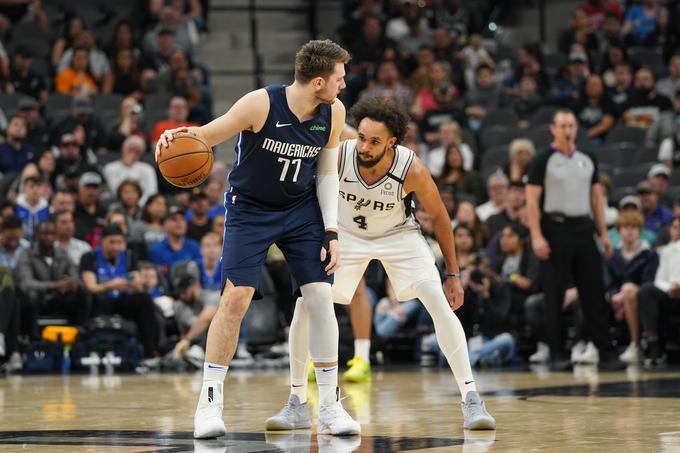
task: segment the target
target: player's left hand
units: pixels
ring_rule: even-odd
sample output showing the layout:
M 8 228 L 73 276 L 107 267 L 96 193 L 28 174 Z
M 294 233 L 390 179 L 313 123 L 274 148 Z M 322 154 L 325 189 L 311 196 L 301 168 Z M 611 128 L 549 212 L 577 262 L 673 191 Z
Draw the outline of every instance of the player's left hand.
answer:
M 461 282 L 460 278 L 449 277 L 445 279 L 444 287 L 446 296 L 449 304 L 453 310 L 456 310 L 462 306 L 464 302 L 464 291 Z
M 320 260 L 326 264 L 325 270 L 328 275 L 332 275 L 340 265 L 339 249 L 339 245 L 336 231 L 328 230 L 325 234 L 320 254 Z

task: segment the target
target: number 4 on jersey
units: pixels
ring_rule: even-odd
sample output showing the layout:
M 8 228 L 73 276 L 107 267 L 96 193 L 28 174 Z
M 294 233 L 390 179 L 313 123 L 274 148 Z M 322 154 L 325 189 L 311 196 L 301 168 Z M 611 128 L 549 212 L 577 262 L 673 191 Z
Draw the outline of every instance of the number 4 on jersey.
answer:
M 358 224 L 358 226 L 360 229 L 367 230 L 367 226 L 366 217 L 362 215 L 360 215 L 353 218 L 353 221 Z

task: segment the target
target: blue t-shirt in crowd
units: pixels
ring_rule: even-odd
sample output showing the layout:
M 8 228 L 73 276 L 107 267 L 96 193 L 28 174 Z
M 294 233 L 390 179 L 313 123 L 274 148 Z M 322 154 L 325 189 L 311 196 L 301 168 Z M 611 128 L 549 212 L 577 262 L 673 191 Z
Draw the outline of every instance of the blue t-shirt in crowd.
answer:
M 630 21 L 633 25 L 631 32 L 632 34 L 637 36 L 641 39 L 644 39 L 653 33 L 656 27 L 657 18 L 660 10 L 657 8 L 656 13 L 652 16 L 647 16 L 644 11 L 643 7 L 640 5 L 633 5 L 626 14 L 625 21 Z
M 201 277 L 201 287 L 206 290 L 217 291 L 221 291 L 222 287 L 222 272 L 221 263 L 218 263 L 215 270 L 212 275 L 208 274 L 205 268 L 204 263 L 202 258 L 198 261 L 198 265 Z
M 149 255 L 152 262 L 158 266 L 162 272 L 167 274 L 170 268 L 174 263 L 187 260 L 196 261 L 201 259 L 199 243 L 193 239 L 185 238 L 181 248 L 178 251 L 171 248 L 168 238 L 165 239 L 153 245 L 150 250 Z
M 35 156 L 35 149 L 31 145 L 24 143 L 18 151 L 8 143 L 4 143 L 0 144 L 0 172 L 4 174 L 11 173 L 20 173 L 26 165 L 34 160 Z

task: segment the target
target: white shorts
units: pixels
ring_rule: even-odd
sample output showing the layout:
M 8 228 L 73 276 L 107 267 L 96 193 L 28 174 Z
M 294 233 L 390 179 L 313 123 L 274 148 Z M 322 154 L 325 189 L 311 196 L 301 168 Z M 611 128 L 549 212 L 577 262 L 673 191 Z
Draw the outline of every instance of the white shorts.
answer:
M 409 300 L 415 298 L 415 288 L 420 282 L 433 280 L 440 282 L 440 276 L 435 263 L 434 255 L 419 230 L 413 229 L 378 238 L 366 239 L 340 229 L 339 238 L 341 265 L 335 273 L 333 288 L 334 303 L 349 304 L 362 277 L 370 261 L 374 259 L 379 260 L 384 267 L 399 300 Z

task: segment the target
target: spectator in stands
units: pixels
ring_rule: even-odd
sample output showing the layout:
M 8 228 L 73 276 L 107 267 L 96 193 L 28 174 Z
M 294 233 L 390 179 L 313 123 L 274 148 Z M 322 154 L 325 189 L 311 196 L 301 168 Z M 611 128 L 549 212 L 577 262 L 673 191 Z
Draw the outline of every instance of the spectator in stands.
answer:
M 458 58 L 464 62 L 464 71 L 465 83 L 467 87 L 472 87 L 475 85 L 476 81 L 477 68 L 483 64 L 493 68 L 495 65 L 493 60 L 487 51 L 483 46 L 482 37 L 480 34 L 474 33 L 469 36 L 467 46 L 462 49 L 458 56 Z
M 158 50 L 156 46 L 157 42 L 155 38 L 161 30 L 170 30 L 174 35 L 174 40 L 176 45 L 185 52 L 192 54 L 195 48 L 200 43 L 200 36 L 195 22 L 190 18 L 182 17 L 182 12 L 176 3 L 171 3 L 161 9 L 159 16 L 159 21 L 155 28 L 147 33 L 144 38 L 144 50 L 147 52 L 153 52 Z
M 160 29 L 156 37 L 156 45 L 154 50 L 149 52 L 144 52 L 140 60 L 140 67 L 142 70 L 142 82 L 145 90 L 148 90 L 149 81 L 154 79 L 160 72 L 167 70 L 169 63 L 170 56 L 175 47 L 175 37 L 173 31 L 166 29 Z
M 416 58 L 416 68 L 411 73 L 408 82 L 416 94 L 424 87 L 428 85 L 430 72 L 432 65 L 438 61 L 435 54 L 433 46 L 423 46 L 418 51 Z M 442 63 L 446 68 L 446 63 Z
M 472 231 L 475 244 L 475 249 L 481 249 L 485 246 L 489 238 L 488 231 L 485 224 L 480 220 L 475 211 L 475 207 L 473 202 L 468 200 L 463 200 L 459 202 L 454 221 L 454 225 L 466 224 Z
M 171 266 L 177 262 L 185 260 L 200 260 L 200 244 L 194 240 L 187 237 L 187 222 L 185 218 L 185 211 L 183 207 L 179 206 L 171 206 L 163 222 L 167 237 L 149 248 L 149 257 L 152 262 L 158 266 L 162 273 L 167 275 Z
M 662 227 L 670 224 L 673 218 L 673 213 L 671 209 L 659 203 L 659 199 L 658 194 L 653 184 L 648 181 L 642 181 L 637 186 L 637 193 L 640 200 L 642 212 L 645 219 L 645 228 L 657 234 Z
M 645 364 L 653 366 L 663 363 L 665 356 L 662 342 L 666 340 L 671 330 L 673 317 L 680 313 L 680 220 L 676 217 L 671 224 L 671 236 L 675 239 L 660 252 L 659 265 L 653 282 L 642 285 L 638 293 L 638 303 L 643 337 L 645 338 Z
M 57 67 L 61 60 L 65 51 L 72 48 L 76 38 L 82 31 L 86 29 L 86 25 L 81 17 L 73 15 L 65 18 L 66 26 L 64 27 L 62 36 L 56 40 L 52 47 L 51 62 L 53 67 Z
M 520 213 L 525 201 L 524 196 L 524 182 L 517 180 L 509 182 L 506 196 L 504 198 L 501 211 L 488 217 L 485 222 L 489 236 L 492 238 L 505 227 L 512 223 L 521 223 Z
M 675 239 L 671 237 L 671 232 L 675 230 L 672 229 L 672 224 L 662 228 L 659 232 L 656 243 L 657 250 L 659 250 L 663 247 L 667 245 Z M 672 205 L 675 218 L 680 218 L 680 196 L 677 196 Z
M 120 149 L 126 139 L 131 136 L 134 135 L 146 140 L 146 134 L 143 128 L 142 121 L 143 110 L 142 106 L 135 97 L 130 96 L 121 101 L 120 113 L 114 124 L 109 127 L 108 135 L 109 149 Z
M 73 237 L 75 230 L 75 218 L 73 212 L 68 210 L 60 210 L 53 213 L 52 217 L 55 227 L 55 238 L 54 245 L 66 252 L 72 263 L 77 266 L 79 265 L 82 255 L 93 250 L 88 243 Z
M 454 186 L 457 193 L 463 192 L 475 197 L 475 200 L 481 201 L 484 197 L 482 185 L 477 175 L 473 172 L 469 172 L 464 169 L 462 154 L 458 146 L 454 142 L 448 146 L 446 153 L 446 158 L 443 170 L 441 175 L 437 180 L 437 184 L 440 189 L 447 186 Z
M 508 194 L 508 189 L 509 179 L 501 172 L 495 172 L 490 175 L 487 180 L 487 194 L 490 199 L 486 202 L 477 206 L 476 211 L 477 215 L 482 222 L 486 222 L 488 218 L 500 212 L 504 208 Z
M 580 97 L 576 101 L 574 107 L 574 112 L 580 124 L 586 131 L 586 133 L 592 144 L 598 145 L 602 144 L 608 133 L 615 124 L 616 120 L 616 110 L 614 105 L 605 93 L 605 87 L 602 78 L 596 74 L 591 74 L 585 81 Z
M 508 93 L 512 95 L 517 94 L 517 86 L 524 75 L 532 76 L 536 81 L 539 88 L 539 92 L 544 93 L 550 90 L 550 80 L 543 66 L 543 53 L 540 44 L 534 43 L 528 43 L 517 49 L 517 65 L 514 72 L 514 77 L 506 82 L 509 86 Z
M 222 237 L 224 233 L 224 225 L 225 215 L 223 214 L 219 214 L 212 218 L 212 232 Z
M 22 117 L 26 120 L 27 126 L 27 134 L 25 139 L 26 143 L 31 145 L 35 150 L 42 150 L 46 148 L 48 136 L 47 126 L 44 120 L 41 116 L 38 102 L 32 98 L 25 97 L 19 100 L 17 107 L 18 109 L 16 116 Z
M 409 22 L 417 22 L 421 25 L 423 29 L 428 29 L 429 25 L 427 21 L 427 18 L 421 15 L 416 1 L 412 0 L 400 0 L 399 11 L 399 15 L 395 16 L 388 20 L 385 31 L 385 35 L 396 42 L 409 34 Z
M 417 92 L 414 104 L 411 107 L 411 113 L 417 120 L 421 120 L 429 110 L 433 110 L 452 105 L 458 95 L 458 90 L 452 83 L 450 75 L 448 71 L 443 64 L 439 62 L 435 62 L 430 66 L 428 76 L 427 85 L 422 88 Z
M 543 104 L 543 98 L 538 91 L 538 86 L 534 77 L 529 75 L 523 75 L 519 82 L 519 86 L 509 98 L 508 102 L 513 108 L 519 119 L 518 125 L 521 129 L 529 127 L 529 121 L 531 117 Z
M 95 312 L 104 314 L 115 313 L 135 322 L 139 338 L 144 348 L 145 357 L 153 357 L 158 348 L 160 329 L 155 320 L 155 307 L 150 294 L 143 292 L 143 281 L 139 275 L 137 259 L 134 253 L 126 249 L 126 239 L 119 225 L 112 224 L 105 227 L 102 231 L 101 244 L 92 252 L 86 253 L 81 259 L 80 270 L 83 283 L 88 292 L 94 294 L 94 306 Z
M 454 121 L 445 121 L 439 125 L 437 141 L 439 146 L 428 151 L 426 158 L 422 158 L 427 164 L 427 166 L 434 178 L 441 176 L 445 161 L 446 151 L 450 144 L 454 144 L 458 146 L 463 157 L 463 168 L 468 171 L 472 170 L 474 162 L 474 155 L 471 149 L 467 144 L 462 142 L 462 136 L 460 125 Z
M 666 33 L 664 37 L 663 54 L 664 58 L 668 59 L 672 55 L 680 48 L 680 27 L 674 26 L 666 27 Z M 676 24 L 680 23 L 680 3 L 676 1 L 667 2 L 666 8 L 668 12 L 668 24 Z
M 13 24 L 24 23 L 33 23 L 39 26 L 45 34 L 49 32 L 49 20 L 42 7 L 40 0 L 34 0 L 30 1 L 10 2 L 3 2 L 0 6 L 0 22 L 3 26 L 0 26 L 0 33 L 5 34 L 8 32 L 8 27 Z
M 69 116 L 59 121 L 52 125 L 50 135 L 50 143 L 56 145 L 60 143 L 64 134 L 71 133 L 75 136 L 76 140 L 80 146 L 86 149 L 90 149 L 98 153 L 104 153 L 107 141 L 106 130 L 99 119 L 94 113 L 94 106 L 92 100 L 86 96 L 75 96 L 72 98 Z M 80 126 L 83 131 L 78 131 Z M 79 138 L 80 134 L 85 134 Z
M 33 60 L 33 55 L 31 49 L 24 45 L 17 47 L 14 51 L 14 57 L 12 61 L 12 70 L 10 75 L 10 79 L 14 87 L 15 93 L 22 93 L 34 99 L 38 100 L 41 105 L 44 105 L 48 96 L 48 92 L 43 75 L 39 75 L 34 72 L 31 67 Z
M 616 222 L 616 228 L 621 239 L 620 245 L 615 248 L 612 257 L 606 259 L 605 276 L 606 288 L 612 304 L 615 318 L 619 321 L 625 318 L 631 342 L 619 358 L 623 363 L 638 363 L 641 358 L 637 297 L 640 286 L 649 282 L 653 282 L 658 263 L 658 257 L 649 243 L 641 239 L 640 235 L 644 222 L 642 215 L 638 212 L 633 210 L 623 211 Z
M 71 213 L 75 212 L 75 197 L 73 193 L 65 190 L 57 190 L 53 195 L 50 204 L 50 213 L 53 214 L 62 210 L 71 212 Z
M 115 57 L 120 50 L 126 49 L 130 50 L 135 61 L 139 61 L 142 55 L 141 49 L 136 45 L 134 29 L 130 21 L 123 19 L 116 24 L 112 38 L 108 45 L 106 46 L 105 51 L 111 61 L 115 61 Z
M 510 181 L 521 181 L 525 178 L 529 164 L 536 152 L 533 142 L 530 139 L 519 138 L 514 140 L 510 143 L 509 150 L 509 164 L 502 169 Z
M 6 141 L 0 145 L 0 172 L 4 174 L 13 173 L 20 173 L 27 164 L 36 158 L 36 150 L 26 142 L 27 130 L 27 123 L 25 119 L 18 115 L 16 115 L 11 118 L 6 131 Z
M 621 116 L 623 113 L 629 101 L 635 96 L 636 92 L 635 88 L 632 82 L 633 78 L 632 69 L 630 63 L 626 62 L 617 64 L 614 68 L 614 84 L 606 90 L 609 97 L 616 106 L 617 116 Z
M 625 14 L 623 30 L 622 31 L 626 38 L 626 41 L 629 46 L 641 45 L 650 46 L 656 45 L 659 33 L 659 28 L 666 28 L 663 23 L 664 15 L 667 19 L 667 14 L 662 14 L 662 8 L 658 4 L 658 0 L 643 0 L 641 4 L 635 4 L 631 6 Z
M 126 179 L 121 182 L 116 191 L 116 196 L 117 202 L 115 205 L 121 209 L 125 213 L 130 225 L 134 221 L 140 220 L 142 211 L 140 207 L 142 194 L 142 188 L 139 182 L 133 179 Z
M 98 49 L 93 33 L 88 30 L 82 30 L 76 37 L 73 46 L 65 51 L 56 69 L 58 74 L 65 70 L 70 66 L 73 67 L 72 62 L 77 49 L 87 49 L 88 64 L 86 66 L 91 76 L 99 87 L 102 82 L 111 71 L 111 66 L 107 56 L 102 50 Z
M 102 178 L 97 172 L 86 172 L 80 176 L 78 194 L 74 212 L 76 224 L 75 237 L 88 243 L 92 246 L 96 246 L 98 237 L 104 222 L 105 211 L 99 202 L 99 197 L 102 191 L 101 187 L 103 182 Z
M 0 226 L 3 220 L 8 217 L 12 216 L 16 216 L 16 208 L 14 203 L 8 199 L 0 200 Z
M 190 197 L 190 217 L 188 221 L 187 237 L 200 242 L 202 237 L 212 229 L 210 218 L 208 217 L 209 203 L 207 196 L 204 191 L 201 190 L 194 192 L 193 191 Z
M 657 163 L 652 166 L 648 172 L 647 177 L 657 192 L 660 204 L 667 206 L 672 206 L 674 201 L 671 197 L 669 197 L 667 192 L 669 187 L 670 169 L 662 163 Z
M 676 114 L 674 119 L 675 127 L 675 132 L 670 136 L 665 138 L 660 145 L 657 159 L 664 164 L 670 169 L 675 169 L 676 167 L 680 167 L 680 114 Z
M 620 200 L 618 205 L 619 211 L 619 216 L 626 212 L 634 212 L 642 215 L 642 209 L 639 197 L 636 195 L 627 195 Z M 640 240 L 644 241 L 654 246 L 657 240 L 657 234 L 648 230 L 643 224 L 640 234 Z M 607 231 L 614 248 L 619 247 L 621 243 L 621 238 L 617 229 L 616 226 L 614 226 Z
M 70 133 L 66 133 L 61 136 L 57 153 L 58 157 L 56 163 L 56 171 L 58 184 L 64 185 L 63 180 L 66 174 L 70 172 L 74 172 L 81 174 L 90 171 L 96 171 L 96 167 L 90 163 L 88 158 L 82 155 L 82 150 L 74 134 Z
M 22 193 L 17 197 L 16 208 L 17 216 L 22 220 L 24 237 L 32 243 L 35 238 L 35 232 L 38 224 L 48 218 L 49 214 L 49 205 L 48 200 L 41 196 L 41 190 L 42 180 L 36 176 L 29 176 L 23 180 L 23 184 Z
M 640 68 L 635 75 L 634 85 L 636 90 L 635 94 L 627 103 L 622 117 L 625 125 L 635 127 L 647 128 L 647 143 L 657 146 L 660 142 L 662 137 L 667 137 L 673 133 L 673 106 L 670 100 L 656 92 L 654 75 L 648 68 Z
M 471 11 L 467 7 L 463 5 L 463 1 L 459 0 L 447 0 L 437 3 L 434 16 L 436 24 L 445 28 L 453 36 L 458 39 L 468 36 L 472 32 L 477 31 L 479 27 L 478 20 Z
M 559 51 L 564 54 L 568 54 L 570 46 L 575 42 L 582 44 L 590 55 L 598 50 L 598 42 L 594 27 L 587 13 L 582 8 L 578 8 L 572 12 L 572 20 L 569 28 L 560 33 L 558 47 Z
M 188 121 L 189 111 L 189 105 L 186 98 L 182 96 L 173 96 L 168 103 L 167 114 L 168 118 L 165 120 L 159 121 L 154 127 L 150 137 L 149 138 L 153 147 L 164 130 L 175 128 L 182 126 L 195 126 L 198 124 Z
M 475 243 L 474 232 L 471 227 L 466 224 L 461 223 L 454 227 L 454 236 L 456 247 L 457 258 L 461 271 L 469 263 L 473 261 L 478 250 Z
M 110 190 L 116 193 L 119 185 L 125 180 L 129 179 L 137 181 L 142 188 L 142 194 L 141 203 L 144 203 L 150 195 L 156 193 L 158 189 L 158 185 L 154 168 L 148 163 L 140 161 L 146 147 L 144 140 L 135 135 L 131 135 L 124 142 L 120 152 L 121 156 L 120 159 L 109 163 L 104 167 L 103 172 Z
M 397 39 L 391 38 L 396 40 L 398 50 L 401 57 L 405 59 L 410 58 L 416 54 L 419 48 L 425 45 L 432 45 L 433 41 L 433 34 L 426 20 L 424 22 L 418 17 L 409 17 L 405 20 L 409 31 L 404 35 Z
M 369 82 L 368 88 L 361 93 L 361 98 L 368 97 L 387 97 L 393 99 L 406 111 L 413 104 L 414 98 L 413 92 L 407 85 L 403 83 L 397 63 L 393 60 L 385 60 L 378 63 L 375 73 L 377 78 L 373 81 Z
M 168 208 L 165 196 L 161 194 L 154 194 L 149 197 L 144 205 L 141 215 L 141 220 L 132 224 L 130 235 L 132 241 L 145 243 L 148 249 L 166 238 L 166 233 L 163 227 L 163 221 L 167 215 Z
M 621 19 L 623 18 L 623 13 L 617 1 L 613 0 L 587 0 L 581 7 L 582 9 L 587 15 L 592 27 L 595 29 L 599 28 L 603 23 L 608 15 L 611 15 L 616 18 Z
M 143 97 L 141 79 L 141 73 L 138 68 L 132 49 L 126 48 L 118 50 L 113 59 L 113 69 L 105 76 L 102 86 L 102 93 L 106 94 L 113 93 L 119 94 L 123 96 L 132 96 L 139 100 Z
M 465 107 L 465 112 L 468 117 L 468 122 L 473 130 L 478 130 L 487 114 L 491 111 L 501 108 L 506 102 L 503 90 L 500 85 L 496 83 L 494 70 L 490 65 L 482 64 L 475 69 L 475 84 L 469 88 L 464 97 Z
M 45 220 L 39 225 L 36 232 L 36 244 L 23 252 L 19 258 L 16 274 L 20 290 L 20 299 L 22 303 L 22 321 L 24 325 L 24 331 L 30 334 L 31 338 L 36 339 L 40 338 L 40 334 L 37 321 L 40 316 L 46 314 L 66 314 L 70 323 L 82 326 L 91 314 L 90 300 L 83 291 L 80 285 L 77 267 L 71 260 L 66 252 L 59 247 L 55 246 L 55 224 L 50 220 Z
M 656 86 L 656 90 L 659 95 L 667 97 L 669 99 L 675 99 L 677 91 L 680 91 L 680 53 L 676 53 L 671 58 L 668 64 L 669 75 L 668 76 L 657 81 Z
M 21 219 L 14 215 L 10 215 L 5 217 L 0 225 L 0 265 L 12 270 L 16 269 L 19 257 L 24 250 L 30 248 L 30 242 L 23 238 L 23 228 Z
M 588 60 L 587 55 L 583 52 L 573 52 L 569 54 L 567 66 L 555 82 L 548 97 L 548 103 L 565 106 L 569 105 L 577 99 L 582 89 L 583 83 L 589 75 Z
M 69 66 L 59 71 L 55 81 L 55 92 L 72 96 L 92 96 L 98 93 L 98 88 L 88 66 L 89 52 L 87 48 L 83 47 L 76 47 L 73 51 Z
M 162 71 L 157 77 L 154 82 L 157 91 L 175 96 L 179 96 L 184 97 L 187 101 L 191 110 L 190 115 L 195 113 L 200 107 L 203 100 L 203 94 L 201 91 L 200 80 L 197 76 L 197 72 L 190 70 L 187 54 L 180 50 L 174 50 L 170 56 L 168 71 Z
M 599 71 L 603 79 L 604 84 L 609 88 L 615 85 L 616 81 L 614 70 L 617 65 L 628 62 L 629 60 L 625 46 L 621 43 L 617 42 L 613 42 L 606 48 L 604 57 L 602 63 L 600 64 Z
M 200 239 L 200 252 L 202 259 L 198 261 L 198 265 L 201 277 L 201 287 L 206 290 L 215 291 L 222 291 L 222 278 L 220 260 L 222 249 L 222 236 L 209 231 Z

